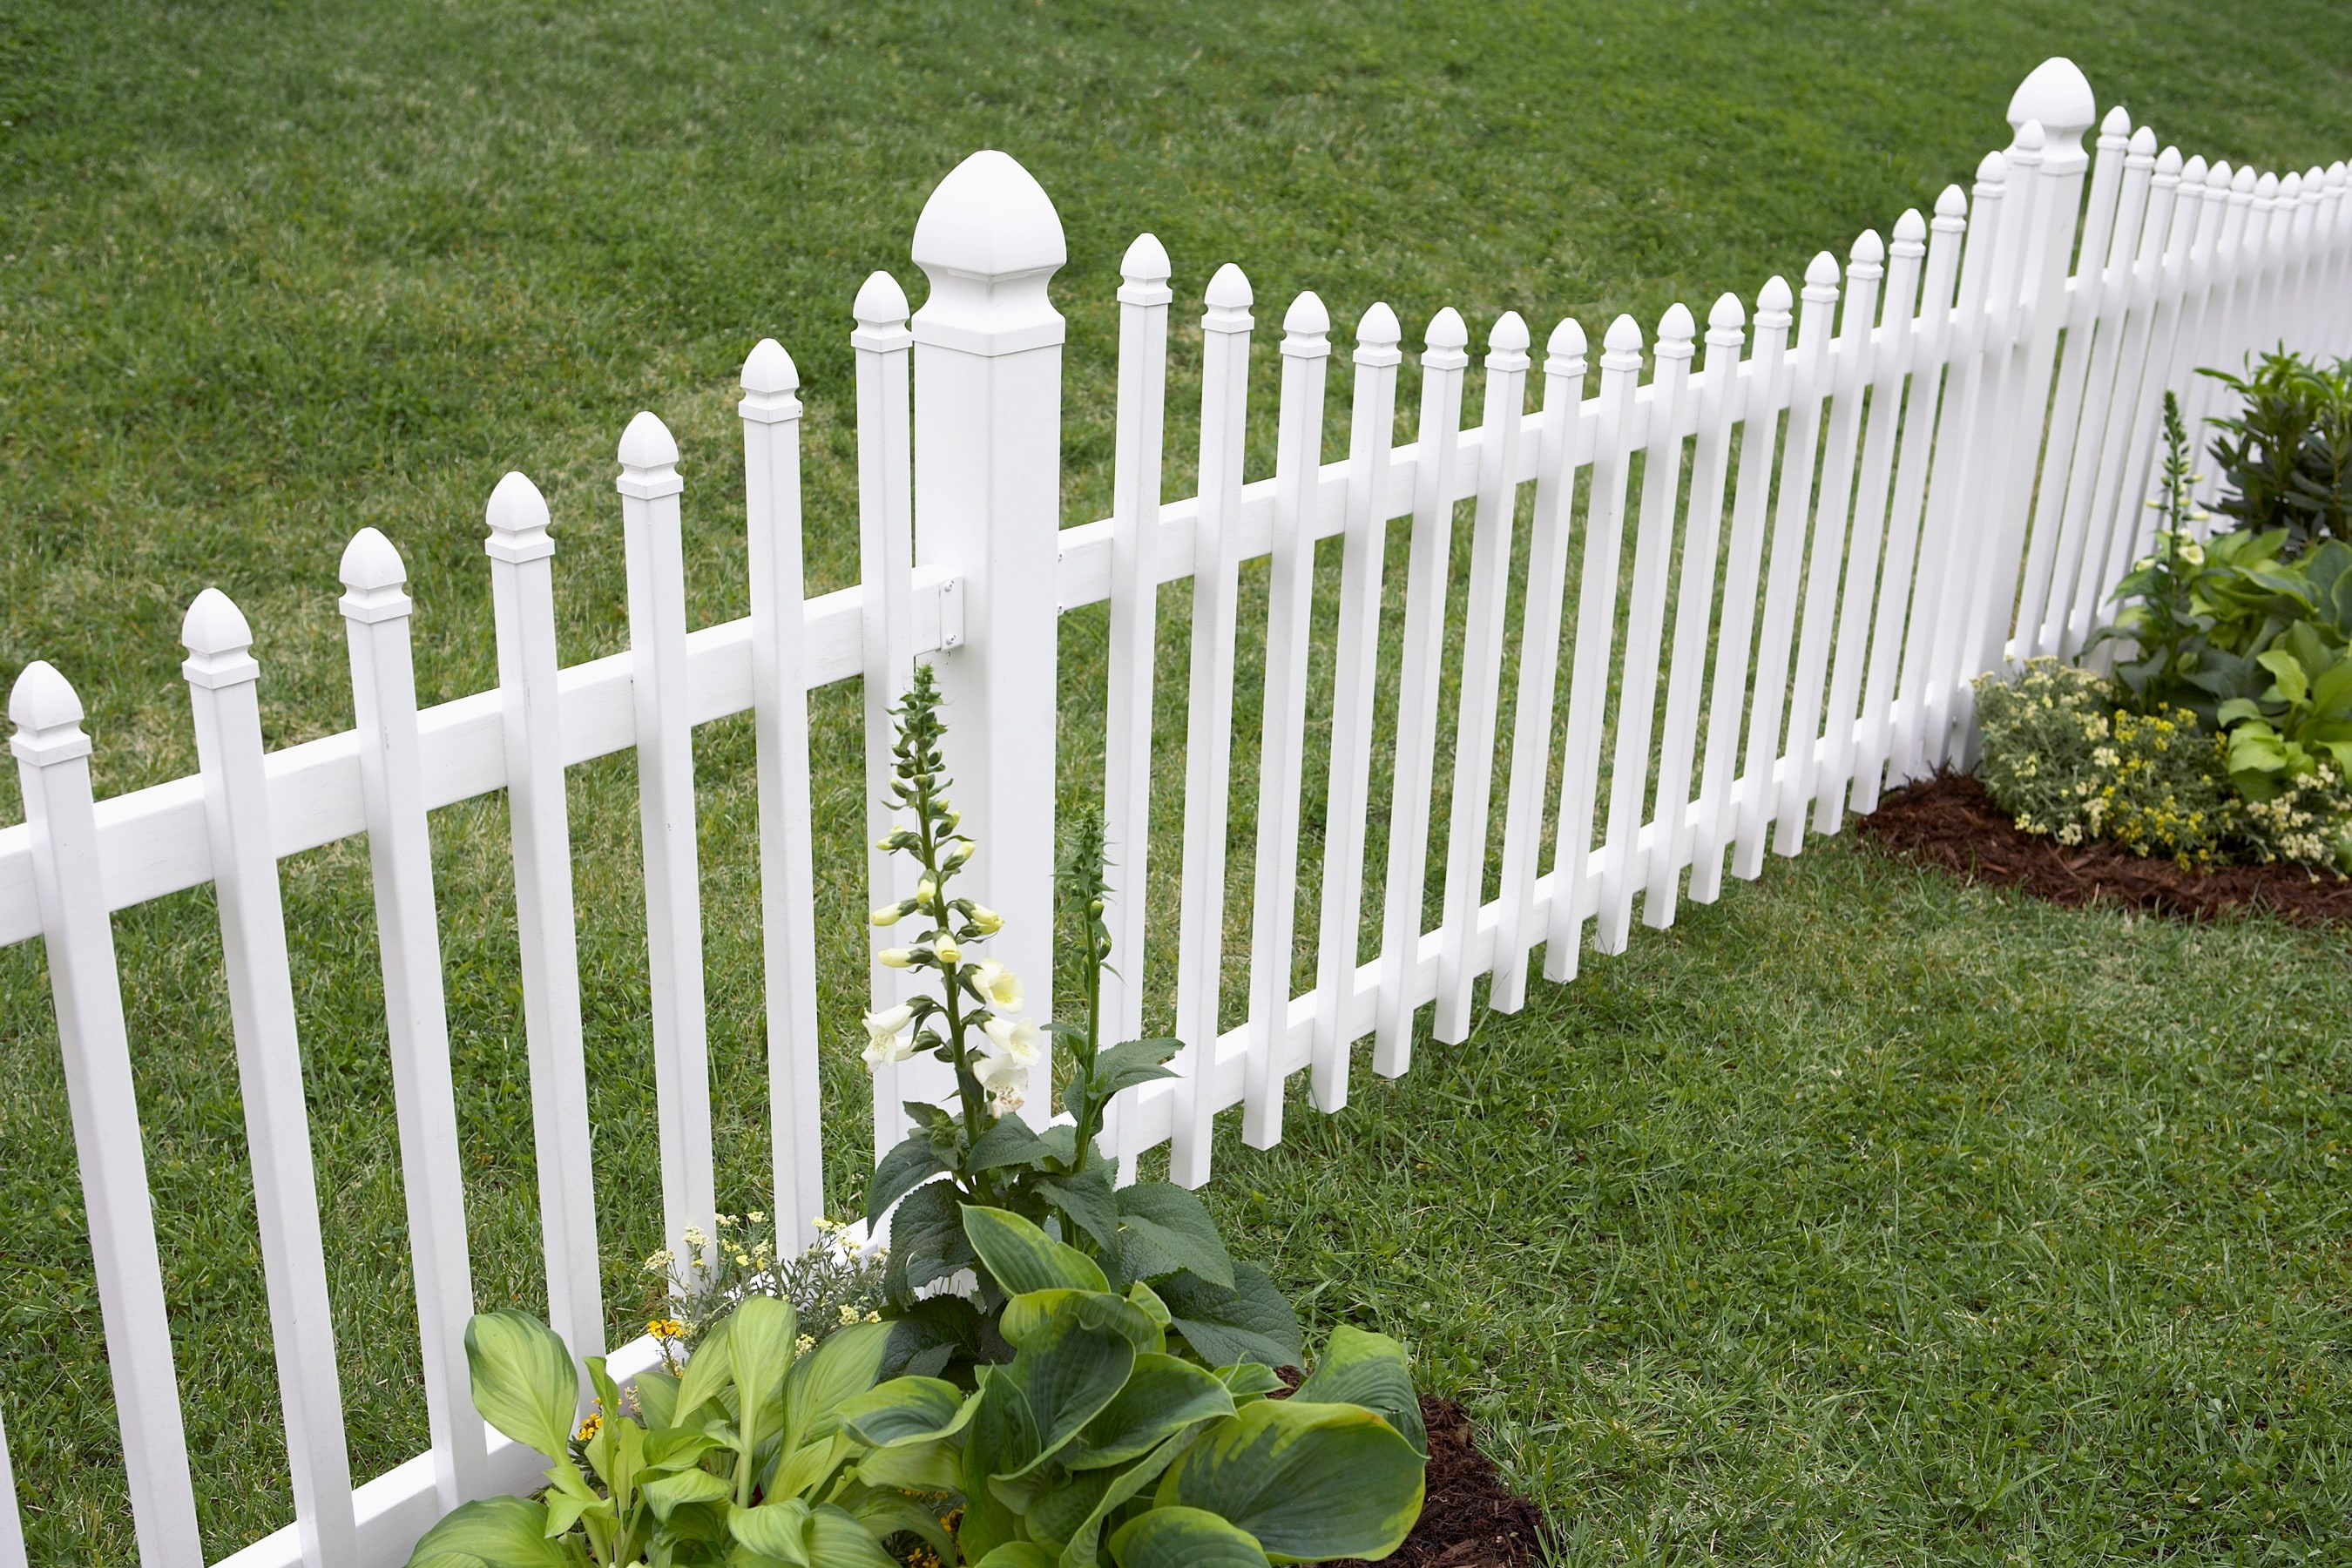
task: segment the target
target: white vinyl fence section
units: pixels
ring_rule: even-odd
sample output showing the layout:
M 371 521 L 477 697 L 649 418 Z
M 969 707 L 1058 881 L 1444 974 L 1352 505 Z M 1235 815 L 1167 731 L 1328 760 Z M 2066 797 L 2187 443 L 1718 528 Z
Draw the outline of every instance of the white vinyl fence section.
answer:
M 976 153 L 938 187 L 913 237 L 931 292 L 919 310 L 881 273 L 856 299 L 862 584 L 812 599 L 803 591 L 797 374 L 782 347 L 761 342 L 742 371 L 751 616 L 698 630 L 686 625 L 677 451 L 658 418 L 640 413 L 619 443 L 631 647 L 571 669 L 556 665 L 548 510 L 527 478 L 509 474 L 488 501 L 499 686 L 419 711 L 403 562 L 392 541 L 364 530 L 341 562 L 357 730 L 265 754 L 246 620 L 208 588 L 184 626 L 200 773 L 98 803 L 76 694 L 47 663 L 21 672 L 9 704 L 27 821 L 0 833 L 0 942 L 45 942 L 142 1563 L 202 1567 L 110 913 L 208 880 L 216 885 L 298 1521 L 227 1560 L 242 1568 L 398 1563 L 428 1523 L 464 1499 L 533 1486 L 539 1464 L 471 1414 L 460 1336 L 473 1302 L 429 848 L 433 808 L 503 789 L 509 807 L 549 1300 L 575 1352 L 603 1350 L 564 769 L 628 747 L 638 752 L 665 1232 L 712 1222 L 712 1159 L 695 820 L 695 725 L 755 714 L 776 1212 L 802 1224 L 822 1206 L 806 692 L 863 679 L 870 779 L 887 768 L 887 708 L 926 657 L 958 706 L 950 754 L 963 814 L 985 840 L 1004 957 L 1050 1011 L 1053 813 L 1056 612 L 1109 601 L 1106 814 L 1122 889 L 1145 885 L 1158 588 L 1193 579 L 1181 868 L 1178 1079 L 1127 1096 L 1113 1131 L 1124 1163 L 1165 1142 L 1180 1182 L 1210 1177 L 1213 1118 L 1238 1103 L 1249 1145 L 1277 1143 L 1293 1074 L 1326 1112 L 1346 1104 L 1352 1044 L 1370 1035 L 1374 1072 L 1403 1074 L 1423 1005 L 1439 1042 L 1465 1038 L 1479 977 L 1500 1012 L 1521 1006 L 1536 948 L 1551 980 L 1573 975 L 1586 935 L 1605 953 L 1722 888 L 1874 805 L 1884 787 L 1970 758 L 1970 677 L 2014 658 L 2081 651 L 2152 524 L 2144 509 L 2163 393 L 2210 416 L 2224 394 L 2192 372 L 2277 342 L 2333 355 L 2352 347 L 2352 216 L 2343 164 L 2279 176 L 2182 156 L 2112 109 L 2086 153 L 2095 99 L 2071 63 L 2049 61 L 2017 90 L 2013 142 L 1935 204 L 1741 300 L 1666 311 L 1651 342 L 1631 317 L 1609 326 L 1591 383 L 1583 330 L 1562 321 L 1540 351 L 1517 313 L 1487 329 L 1476 412 L 1464 424 L 1472 334 L 1450 308 L 1422 334 L 1418 439 L 1391 445 L 1403 331 L 1388 305 L 1363 310 L 1349 348 L 1347 451 L 1322 449 L 1335 348 L 1326 303 L 1302 294 L 1281 318 L 1276 472 L 1244 476 L 1257 321 L 1246 277 L 1227 264 L 1206 283 L 1197 496 L 1161 502 L 1171 261 L 1146 235 L 1122 268 L 1114 514 L 1059 528 L 1062 226 L 1044 190 L 1007 155 Z M 276 863 L 362 832 L 370 844 L 432 1448 L 355 1488 L 347 1458 Z M 1292 991 L 1315 547 L 1342 541 L 1314 988 Z M 1265 637 L 1246 1021 L 1220 1033 L 1236 647 Z M 1382 646 L 1402 653 L 1389 796 L 1375 798 L 1373 710 Z M 1467 576 L 1454 747 L 1438 745 L 1450 583 Z M 877 1074 L 877 1140 L 895 1139 L 901 1098 L 942 1096 L 937 1063 Z M 1376 952 L 1362 955 L 1367 819 L 1391 824 Z M 1382 624 L 1383 552 L 1392 525 L 1410 531 L 1402 625 Z M 1240 624 L 1239 571 L 1270 558 L 1268 623 Z M 26 1561 L 0 1449 L 0 1568 Z M 1113 1021 L 1132 1032 L 1143 1016 L 1139 964 L 1111 993 Z M 1124 951 L 1140 951 L 1141 901 L 1122 895 L 1108 917 Z M 1424 857 L 1440 769 L 1452 779 L 1442 857 Z M 651 1363 L 642 1341 L 614 1352 L 625 1376 Z M 1530 490 L 1524 576 L 1511 537 Z M 1503 707 L 1515 604 L 1517 682 Z

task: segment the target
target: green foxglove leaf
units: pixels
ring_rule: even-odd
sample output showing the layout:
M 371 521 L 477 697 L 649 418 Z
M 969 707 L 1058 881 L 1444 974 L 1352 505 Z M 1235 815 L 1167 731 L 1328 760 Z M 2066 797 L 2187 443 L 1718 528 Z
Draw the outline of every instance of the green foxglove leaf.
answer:
M 898 1204 L 892 1217 L 890 1248 L 885 1283 L 891 1300 L 902 1307 L 914 1303 L 914 1290 L 977 1266 L 978 1257 L 966 1235 L 959 1196 L 952 1182 L 936 1182 L 914 1188 Z
M 1401 1344 L 1387 1336 L 1343 1325 L 1335 1329 L 1315 1370 L 1292 1395 L 1292 1402 L 1350 1405 L 1369 1408 L 1387 1420 L 1424 1460 L 1429 1453 L 1419 1398 L 1412 1379 L 1410 1363 Z
M 1007 1211 L 977 1205 L 962 1205 L 963 1226 L 971 1245 L 1001 1287 L 1010 1295 L 1057 1288 L 1100 1292 L 1108 1290 L 1108 1282 L 1100 1267 L 1075 1248 L 1052 1239 L 1033 1223 Z
M 974 1142 L 963 1163 L 967 1172 L 974 1173 L 1043 1161 L 1049 1151 L 1017 1113 L 1006 1112 Z
M 1269 1553 L 1293 1560 L 1313 1561 L 1337 1557 L 1383 1558 L 1400 1544 L 1419 1515 L 1423 1497 L 1423 1461 L 1399 1433 L 1373 1412 L 1348 1405 L 1261 1400 L 1244 1406 L 1235 1416 L 1211 1426 L 1161 1479 L 1155 1498 L 1160 1507 L 1182 1506 L 1205 1510 L 1246 1531 Z
M 1237 1260 L 1234 1266 L 1234 1289 L 1226 1291 L 1186 1271 L 1167 1277 L 1154 1285 L 1171 1314 L 1174 1329 L 1205 1363 L 1215 1366 L 1253 1360 L 1276 1367 L 1299 1365 L 1304 1360 L 1303 1344 L 1295 1312 L 1261 1268 Z
M 1104 1100 L 1125 1089 L 1145 1083 L 1176 1076 L 1163 1066 L 1183 1048 L 1181 1040 L 1154 1038 L 1117 1043 L 1098 1056 L 1090 1092 L 1097 1100 Z
M 866 1215 L 869 1225 L 878 1225 L 892 1205 L 912 1190 L 949 1172 L 949 1167 L 927 1137 L 917 1135 L 904 1139 L 887 1154 L 869 1180 L 866 1199 Z
M 499 1432 L 560 1463 L 565 1458 L 579 1398 L 577 1374 L 562 1341 L 542 1322 L 519 1310 L 476 1314 L 467 1325 L 465 1339 L 474 1404 L 483 1418 Z
M 1139 1515 L 1119 1530 L 1111 1540 L 1111 1549 L 1122 1568 L 1267 1568 L 1268 1556 L 1251 1534 L 1212 1512 L 1188 1507 L 1159 1507 Z
M 1113 1181 L 1114 1167 L 1107 1162 L 1098 1162 L 1081 1172 L 1069 1174 L 1042 1175 L 1034 1179 L 1034 1186 L 1069 1223 L 1091 1237 L 1102 1253 L 1116 1262 L 1120 1252 L 1118 1215 Z
M 435 1524 L 419 1542 L 411 1557 L 411 1566 L 431 1562 L 436 1555 L 474 1558 L 489 1568 L 572 1568 L 572 1559 L 562 1545 L 545 1535 L 545 1510 L 541 1505 L 511 1496 L 467 1502 Z
M 1224 1384 L 1211 1372 L 1166 1354 L 1139 1354 L 1128 1381 L 1112 1402 L 1084 1428 L 1077 1441 L 1062 1458 L 1074 1471 L 1119 1465 L 1139 1458 L 1186 1426 L 1234 1414 L 1236 1407 Z
M 1118 1193 L 1121 1256 L 1130 1278 L 1145 1280 L 1186 1270 L 1213 1285 L 1229 1290 L 1234 1288 L 1233 1263 L 1213 1219 L 1197 1195 L 1166 1182 L 1138 1183 Z

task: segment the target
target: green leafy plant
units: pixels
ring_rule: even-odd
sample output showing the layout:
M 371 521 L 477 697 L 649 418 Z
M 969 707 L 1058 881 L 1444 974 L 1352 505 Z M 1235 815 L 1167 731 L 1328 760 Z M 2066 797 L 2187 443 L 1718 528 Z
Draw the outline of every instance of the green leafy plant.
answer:
M 2324 760 L 2332 762 L 2336 771 L 2352 773 L 2352 652 L 2340 645 L 2331 646 L 2313 624 L 2297 623 L 2256 661 L 2273 679 L 2258 698 L 2234 699 L 2221 707 L 2220 719 L 2229 729 L 2229 756 L 2232 780 L 2250 800 L 2268 801 L 2291 781 L 2315 774 Z
M 1269 1398 L 1282 1384 L 1267 1367 L 1248 1362 L 1210 1370 L 1169 1351 L 1169 1315 L 1147 1285 L 1114 1291 L 1097 1259 L 1008 1210 L 966 1208 L 963 1226 L 987 1272 L 1010 1292 L 1000 1321 L 1014 1355 L 984 1372 L 971 1394 L 940 1378 L 907 1375 L 884 1384 L 844 1411 L 843 1433 L 897 1464 L 898 1475 L 951 1488 L 963 1499 L 952 1560 L 979 1568 L 1167 1568 L 1215 1564 L 1229 1568 L 1388 1555 L 1412 1528 L 1423 1500 L 1427 1445 L 1405 1355 L 1393 1340 L 1342 1327 L 1315 1370 L 1287 1399 Z
M 2239 413 L 2212 421 L 2221 431 L 2210 450 L 2230 489 L 2215 509 L 2247 531 L 2284 530 L 2291 555 L 2320 539 L 2352 539 L 2347 525 L 2346 503 L 2352 499 L 2352 365 L 2343 361 L 2325 367 L 2282 350 L 2263 356 L 2243 377 L 2215 370 L 2203 371 L 2243 399 Z
M 879 1320 L 886 1263 L 881 1255 L 847 1244 L 843 1222 L 814 1215 L 819 1239 L 795 1256 L 780 1256 L 772 1216 L 755 1209 L 742 1215 L 718 1214 L 715 1237 L 688 1226 L 677 1249 L 663 1248 L 644 1260 L 650 1288 L 643 1309 L 649 1314 L 646 1328 L 673 1370 L 718 1321 L 751 1296 L 772 1296 L 793 1308 L 804 1352 L 840 1329 Z
M 937 988 L 866 1018 L 870 1065 L 928 1052 L 954 1069 L 958 1109 L 908 1102 L 916 1130 L 881 1160 L 867 1190 L 869 1222 L 891 1216 L 887 1289 L 894 1368 L 971 1384 L 978 1365 L 1013 1361 L 1016 1348 L 998 1321 L 1014 1289 L 997 1277 L 966 1231 L 971 1208 L 1001 1209 L 1054 1231 L 1099 1268 L 1108 1289 L 1148 1282 L 1188 1351 L 1207 1365 L 1250 1360 L 1282 1366 L 1302 1359 L 1296 1316 L 1264 1271 L 1232 1258 L 1205 1207 L 1189 1191 L 1158 1181 L 1116 1187 L 1114 1163 L 1097 1143 L 1111 1100 L 1119 1091 L 1171 1075 L 1165 1066 L 1180 1042 L 1153 1039 L 1103 1044 L 1099 981 L 1111 952 L 1102 913 L 1107 875 L 1099 818 L 1081 814 L 1059 870 L 1063 906 L 1077 911 L 1077 952 L 1086 994 L 1083 1027 L 1022 1020 L 1023 982 L 1002 963 L 968 955 L 1003 925 L 996 913 L 951 889 L 975 850 L 946 794 L 939 693 L 929 668 L 920 665 L 898 710 L 892 802 L 913 818 L 881 845 L 917 862 L 915 895 L 872 911 L 876 926 L 916 925 L 912 941 L 881 954 L 884 964 L 932 976 Z M 1071 1121 L 1035 1131 L 1019 1113 L 1055 1037 L 1067 1045 L 1070 1062 L 1060 1097 Z
M 562 1341 L 539 1321 L 517 1310 L 476 1315 L 466 1337 L 475 1406 L 496 1429 L 549 1458 L 548 1487 L 534 1499 L 499 1498 L 466 1503 L 428 1531 L 410 1558 L 410 1568 L 599 1568 L 623 1564 L 731 1564 L 738 1568 L 896 1568 L 881 1542 L 911 1531 L 943 1552 L 952 1548 L 936 1515 L 887 1479 L 892 1465 L 845 1426 L 844 1416 L 877 1383 L 888 1330 L 877 1322 L 845 1329 L 805 1355 L 797 1352 L 798 1324 L 789 1304 L 759 1295 L 715 1322 L 679 1376 L 654 1370 L 638 1377 L 625 1403 L 600 1357 L 584 1362 L 597 1410 L 574 1428 L 578 1380 Z

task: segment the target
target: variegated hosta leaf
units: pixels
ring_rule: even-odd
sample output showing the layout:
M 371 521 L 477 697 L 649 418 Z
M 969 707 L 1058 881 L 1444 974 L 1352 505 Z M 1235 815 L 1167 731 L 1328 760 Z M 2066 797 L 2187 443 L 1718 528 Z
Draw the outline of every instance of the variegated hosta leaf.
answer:
M 836 1428 L 842 1405 L 876 1386 L 891 1327 L 877 1321 L 838 1330 L 793 1364 L 785 1383 L 785 1436 L 793 1447 L 830 1434 Z
M 1129 1521 L 1114 1535 L 1110 1548 L 1123 1568 L 1267 1568 L 1269 1559 L 1260 1544 L 1248 1533 L 1216 1514 L 1189 1507 L 1155 1508 Z
M 479 1414 L 501 1433 L 562 1464 L 564 1460 L 578 1404 L 578 1376 L 563 1342 L 545 1325 L 523 1311 L 504 1310 L 475 1315 L 467 1327 L 465 1340 L 473 1401 Z
M 939 1378 L 903 1376 L 880 1384 L 845 1402 L 838 1409 L 842 1429 L 870 1447 L 882 1448 L 941 1438 L 956 1433 L 968 1422 L 973 1403 L 953 1384 Z
M 1428 1449 L 1418 1394 L 1412 1384 L 1410 1363 L 1402 1347 L 1388 1336 L 1343 1325 L 1336 1328 L 1315 1371 L 1292 1395 L 1292 1403 L 1343 1404 L 1363 1406 L 1386 1418 L 1425 1460 Z
M 1400 1544 L 1418 1516 L 1423 1498 L 1424 1462 L 1397 1431 L 1375 1413 L 1355 1406 L 1261 1400 L 1243 1407 L 1235 1416 L 1211 1426 L 1163 1478 L 1155 1496 L 1159 1506 L 1205 1509 L 1247 1531 L 1268 1553 L 1307 1562 L 1335 1557 L 1381 1558 Z
M 1179 1430 L 1196 1422 L 1232 1415 L 1236 1409 L 1225 1384 L 1211 1373 L 1165 1353 L 1139 1355 L 1127 1382 L 1113 1401 L 1083 1429 L 1079 1440 L 1063 1458 L 1072 1469 L 1088 1469 L 1118 1465 L 1139 1457 Z
M 419 1542 L 410 1560 L 411 1568 L 420 1568 L 439 1559 L 473 1559 L 489 1568 L 572 1568 L 572 1561 L 559 1542 L 544 1535 L 545 1511 L 541 1505 L 514 1497 L 499 1497 L 465 1503 L 437 1522 Z

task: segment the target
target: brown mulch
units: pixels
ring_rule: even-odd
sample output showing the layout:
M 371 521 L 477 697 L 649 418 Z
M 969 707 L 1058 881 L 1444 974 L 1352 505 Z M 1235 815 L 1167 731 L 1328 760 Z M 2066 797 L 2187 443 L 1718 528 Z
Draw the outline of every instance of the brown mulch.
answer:
M 1475 1445 L 1471 1417 L 1454 1399 L 1424 1394 L 1420 1399 L 1429 1447 L 1423 1508 L 1417 1524 L 1395 1552 L 1381 1561 L 1381 1568 L 1533 1568 L 1543 1561 L 1541 1513 L 1535 1504 L 1509 1490 L 1493 1463 Z M 1361 1559 L 1335 1560 L 1328 1568 L 1370 1568 Z M 1282 1369 L 1280 1375 L 1294 1388 L 1301 1378 L 1297 1369 Z
M 2105 903 L 2194 920 L 2209 919 L 2241 907 L 2265 910 L 2297 924 L 2352 921 L 2352 879 L 2289 864 L 2189 868 L 2102 842 L 2072 847 L 2019 830 L 1974 777 L 1948 772 L 1891 792 L 1858 825 L 1862 837 L 1886 854 L 1939 867 L 1977 882 L 2016 887 L 2061 905 Z

